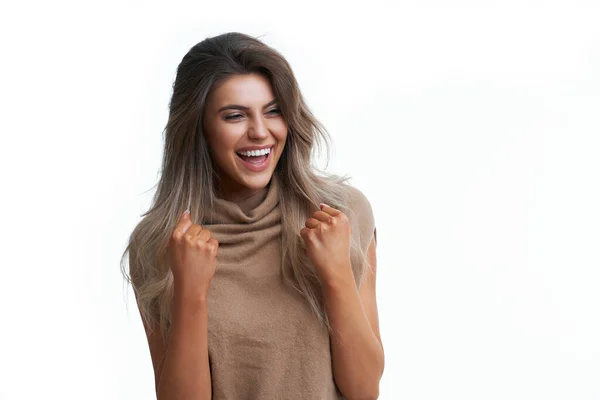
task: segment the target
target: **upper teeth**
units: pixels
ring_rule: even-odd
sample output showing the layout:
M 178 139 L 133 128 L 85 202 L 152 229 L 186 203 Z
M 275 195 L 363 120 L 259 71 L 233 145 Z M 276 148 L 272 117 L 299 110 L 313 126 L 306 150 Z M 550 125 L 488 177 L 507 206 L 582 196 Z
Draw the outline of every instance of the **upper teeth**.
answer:
M 237 152 L 240 154 L 246 156 L 259 156 L 267 154 L 271 153 L 270 152 L 270 148 L 265 148 L 267 149 L 258 150 L 246 151 L 248 152 L 243 151 Z

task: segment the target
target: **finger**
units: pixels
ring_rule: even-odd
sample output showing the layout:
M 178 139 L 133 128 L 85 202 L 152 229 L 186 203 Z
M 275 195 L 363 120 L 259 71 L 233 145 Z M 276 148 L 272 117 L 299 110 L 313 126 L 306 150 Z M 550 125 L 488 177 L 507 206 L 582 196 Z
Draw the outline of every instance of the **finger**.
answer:
M 341 211 L 330 206 L 324 203 L 320 203 L 320 207 L 322 211 L 327 213 L 331 215 L 336 215 Z
M 185 234 L 186 237 L 190 237 L 192 239 L 196 239 L 196 238 L 198 235 L 203 229 L 200 225 L 196 224 L 192 224 L 187 230 L 187 231 Z
M 316 228 L 319 224 L 320 223 L 317 219 L 313 218 L 310 218 L 306 220 L 305 226 L 310 229 Z
M 218 254 L 219 244 L 219 242 L 213 237 L 211 237 L 207 242 L 208 245 L 212 245 L 213 247 L 211 250 L 209 246 L 209 249 L 216 255 Z M 216 267 L 218 270 L 218 265 Z
M 202 229 L 197 233 L 196 240 L 199 241 L 208 242 L 211 237 L 211 232 L 207 229 Z
M 180 217 L 180 218 L 174 230 L 176 234 L 181 235 L 185 234 L 188 229 L 193 223 L 191 220 L 189 210 L 186 210 Z
M 329 222 L 333 215 L 328 213 L 324 211 L 315 211 L 317 212 L 313 213 L 313 218 L 323 222 Z
M 306 227 L 305 227 L 300 230 L 300 234 L 304 241 L 305 240 L 306 240 L 308 236 L 307 236 L 310 229 Z

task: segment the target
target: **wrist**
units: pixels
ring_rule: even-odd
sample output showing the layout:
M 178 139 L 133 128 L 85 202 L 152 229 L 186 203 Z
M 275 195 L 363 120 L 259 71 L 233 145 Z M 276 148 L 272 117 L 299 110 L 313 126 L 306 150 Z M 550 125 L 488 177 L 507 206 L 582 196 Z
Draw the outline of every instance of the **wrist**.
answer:
M 352 270 L 350 266 L 343 267 L 334 269 L 332 274 L 322 280 L 322 284 L 323 288 L 326 292 L 335 292 L 341 290 L 345 290 L 349 287 L 355 287 L 356 285 L 354 275 Z
M 174 284 L 174 300 L 189 302 L 205 302 L 207 298 L 208 287 L 205 288 L 198 285 L 194 286 L 175 281 Z

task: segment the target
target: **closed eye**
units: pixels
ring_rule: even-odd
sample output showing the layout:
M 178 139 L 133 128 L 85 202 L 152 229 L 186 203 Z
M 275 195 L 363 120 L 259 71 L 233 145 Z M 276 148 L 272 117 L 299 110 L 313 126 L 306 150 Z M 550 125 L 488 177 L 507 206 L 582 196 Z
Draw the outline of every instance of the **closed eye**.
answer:
M 232 114 L 224 117 L 226 118 L 224 119 L 229 120 L 233 120 L 237 119 L 243 115 L 240 114 Z
M 232 114 L 225 116 L 225 120 L 237 120 L 244 116 L 241 114 Z M 278 108 L 276 108 L 269 111 L 268 114 L 280 114 L 281 112 L 282 111 Z

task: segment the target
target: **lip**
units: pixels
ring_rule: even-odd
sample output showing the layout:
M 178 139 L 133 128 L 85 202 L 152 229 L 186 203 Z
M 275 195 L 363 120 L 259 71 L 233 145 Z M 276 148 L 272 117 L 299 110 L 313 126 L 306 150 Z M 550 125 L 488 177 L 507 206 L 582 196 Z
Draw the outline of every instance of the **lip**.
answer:
M 274 147 L 274 145 L 267 145 L 259 146 L 255 145 L 253 146 L 249 146 L 241 148 L 235 151 L 238 152 L 245 151 L 260 150 Z
M 243 166 L 247 169 L 254 172 L 259 172 L 263 171 L 269 167 L 274 151 L 274 146 L 272 146 L 270 151 L 267 157 L 263 163 L 259 165 L 256 165 L 245 161 L 236 153 L 236 157 Z

